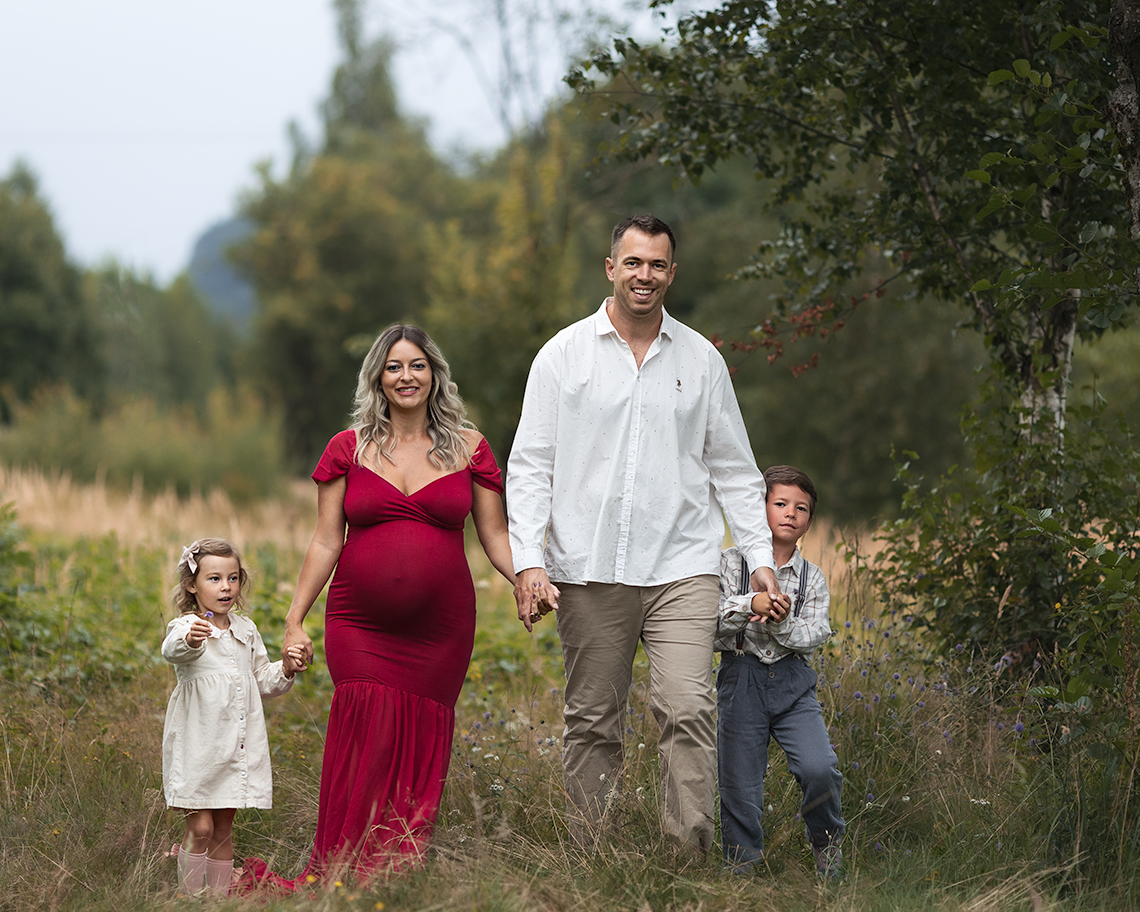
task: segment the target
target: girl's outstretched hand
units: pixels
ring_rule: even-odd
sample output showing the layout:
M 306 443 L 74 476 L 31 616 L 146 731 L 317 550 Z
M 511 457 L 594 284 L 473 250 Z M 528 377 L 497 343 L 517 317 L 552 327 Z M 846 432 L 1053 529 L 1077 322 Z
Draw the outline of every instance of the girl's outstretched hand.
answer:
M 185 637 L 186 644 L 193 648 L 199 648 L 209 637 L 212 629 L 210 624 L 206 620 L 199 618 L 195 618 L 190 627 Z

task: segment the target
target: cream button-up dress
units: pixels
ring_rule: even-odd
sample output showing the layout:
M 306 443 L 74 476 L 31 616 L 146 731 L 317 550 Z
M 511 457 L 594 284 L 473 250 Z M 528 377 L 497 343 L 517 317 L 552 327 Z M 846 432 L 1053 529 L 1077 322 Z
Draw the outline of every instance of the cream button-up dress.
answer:
M 163 780 L 167 806 L 190 810 L 228 808 L 270 808 L 272 804 L 272 775 L 262 699 L 286 693 L 294 681 L 284 675 L 281 661 L 270 662 L 261 637 L 252 619 L 231 613 L 229 630 L 213 629 L 210 637 L 200 647 L 191 648 L 185 638 L 195 616 L 186 614 L 170 622 L 162 647 L 162 656 L 176 667 L 177 684 L 168 703 L 163 740 Z

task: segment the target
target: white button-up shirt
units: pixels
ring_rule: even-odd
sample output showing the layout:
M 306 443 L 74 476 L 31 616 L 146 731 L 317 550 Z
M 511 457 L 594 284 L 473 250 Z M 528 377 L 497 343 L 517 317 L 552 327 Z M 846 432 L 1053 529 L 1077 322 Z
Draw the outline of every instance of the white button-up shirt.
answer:
M 594 582 L 647 586 L 718 572 L 725 516 L 735 541 L 754 567 L 773 567 L 771 535 L 766 519 L 764 480 L 755 463 L 724 359 L 708 340 L 663 312 L 662 326 L 639 368 L 632 352 L 613 326 L 603 304 L 595 314 L 562 330 L 541 349 L 531 366 L 521 417 L 509 461 L 506 485 L 514 570 L 545 566 L 552 581 L 572 584 Z

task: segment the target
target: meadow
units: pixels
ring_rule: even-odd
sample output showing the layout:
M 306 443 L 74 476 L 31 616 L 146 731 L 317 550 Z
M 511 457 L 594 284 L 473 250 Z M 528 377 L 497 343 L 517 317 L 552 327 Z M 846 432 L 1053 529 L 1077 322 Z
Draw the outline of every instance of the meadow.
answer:
M 558 638 L 551 618 L 529 636 L 517 621 L 509 588 L 473 545 L 469 553 L 479 598 L 476 647 L 459 707 L 450 777 L 431 857 L 424 868 L 370 884 L 337 883 L 309 897 L 187 900 L 174 898 L 175 864 L 164 854 L 181 836 L 180 820 L 164 808 L 161 789 L 160 731 L 174 672 L 158 656 L 180 544 L 208 533 L 230 536 L 243 548 L 254 577 L 248 610 L 274 653 L 312 518 L 315 500 L 308 485 L 238 509 L 221 493 L 192 497 L 122 493 L 33 471 L 0 470 L 0 572 L 0 740 L 0 909 L 129 910 L 177 908 L 368 910 L 723 910 L 1110 910 L 1136 908 L 1135 839 L 1121 829 L 1121 778 L 1066 743 L 1036 675 L 966 649 L 931 650 L 909 617 L 879 612 L 864 578 L 835 549 L 840 531 L 815 528 L 804 549 L 830 573 L 835 636 L 818 658 L 819 694 L 845 777 L 845 879 L 835 887 L 818 885 L 798 815 L 798 789 L 775 746 L 766 780 L 766 870 L 747 879 L 721 873 L 718 855 L 698 859 L 676 853 L 658 829 L 656 725 L 648 708 L 642 655 L 629 705 L 621 825 L 590 852 L 571 846 L 564 821 L 560 761 L 562 671 Z M 315 826 L 317 785 L 330 683 L 319 661 L 287 696 L 266 704 L 275 775 L 275 809 L 238 812 L 236 854 L 258 854 L 287 874 L 301 871 Z M 307 624 L 321 656 L 319 612 Z

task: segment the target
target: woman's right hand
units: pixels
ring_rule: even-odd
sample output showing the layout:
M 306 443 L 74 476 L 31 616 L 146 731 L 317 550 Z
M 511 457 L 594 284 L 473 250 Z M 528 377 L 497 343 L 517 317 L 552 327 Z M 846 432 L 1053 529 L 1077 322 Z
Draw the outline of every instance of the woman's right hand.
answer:
M 312 641 L 301 626 L 287 624 L 282 651 L 283 660 L 287 662 L 294 658 L 295 653 L 290 653 L 294 646 L 300 646 L 306 666 L 312 664 L 314 653 Z

